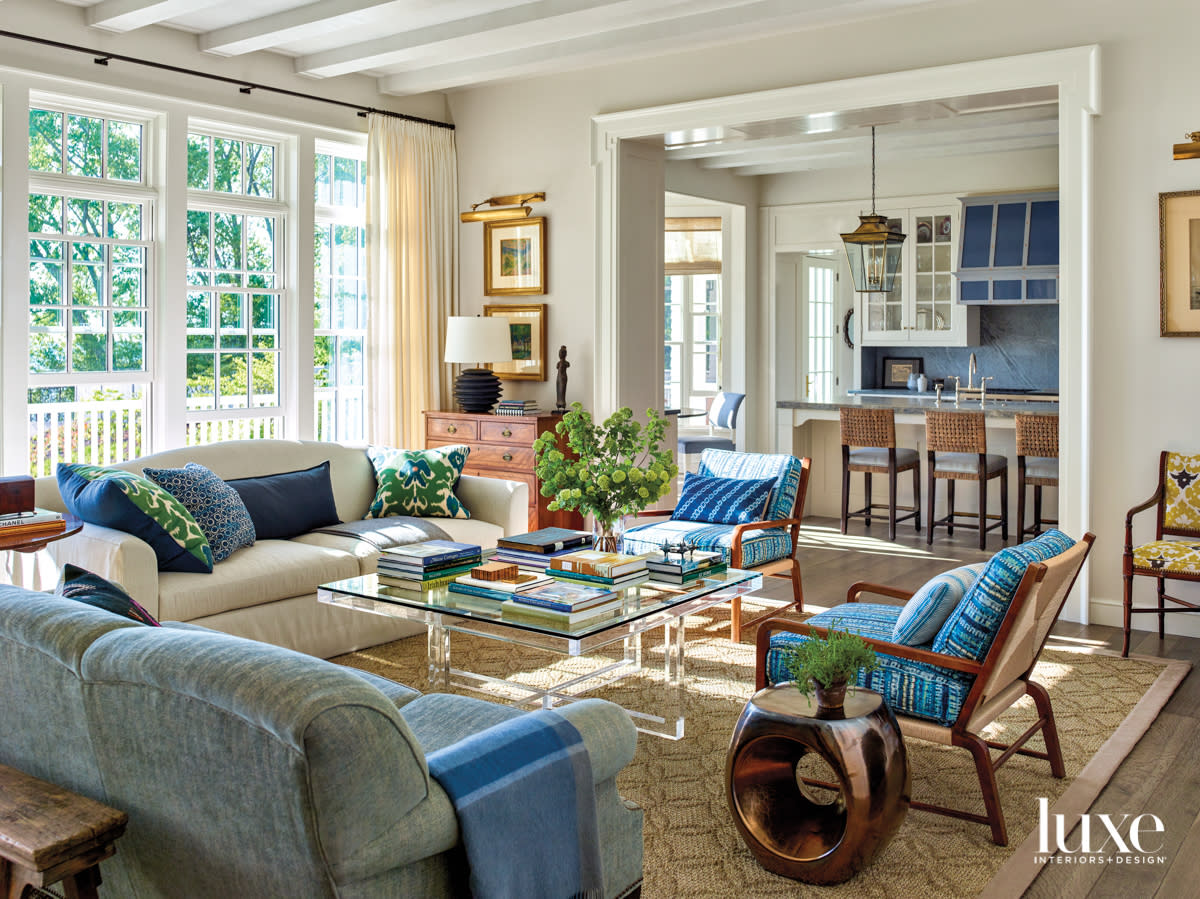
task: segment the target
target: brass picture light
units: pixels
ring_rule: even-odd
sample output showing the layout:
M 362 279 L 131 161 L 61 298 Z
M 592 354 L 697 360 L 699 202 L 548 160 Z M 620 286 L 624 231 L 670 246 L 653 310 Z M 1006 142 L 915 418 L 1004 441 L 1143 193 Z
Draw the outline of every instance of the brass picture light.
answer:
M 1187 133 L 1186 135 L 1188 142 L 1173 145 L 1173 159 L 1185 159 L 1200 158 L 1200 131 Z
M 471 210 L 460 214 L 460 221 L 465 222 L 506 220 L 529 217 L 532 209 L 527 203 L 545 201 L 545 192 L 537 192 L 493 197 L 472 205 Z M 495 208 L 479 209 L 484 206 L 489 206 Z

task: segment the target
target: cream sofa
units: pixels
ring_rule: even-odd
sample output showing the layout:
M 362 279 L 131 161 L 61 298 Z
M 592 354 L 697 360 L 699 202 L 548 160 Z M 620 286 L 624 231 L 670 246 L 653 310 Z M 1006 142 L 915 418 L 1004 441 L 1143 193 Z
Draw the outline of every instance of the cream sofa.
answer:
M 260 540 L 217 564 L 211 574 L 159 572 L 152 548 L 138 537 L 89 523 L 80 534 L 49 545 L 40 560 L 30 560 L 36 568 L 13 580 L 43 587 L 67 561 L 119 583 L 156 618 L 187 622 L 326 658 L 416 633 L 421 626 L 385 617 L 318 604 L 315 593 L 319 584 L 375 572 L 379 551 L 366 539 L 314 532 L 288 540 Z M 226 442 L 163 452 L 113 466 L 140 474 L 144 467 L 175 468 L 196 461 L 226 480 L 306 469 L 329 460 L 333 491 L 339 517 L 345 522 L 363 519 L 376 492 L 374 470 L 363 447 L 312 441 L 254 440 Z M 463 475 L 454 492 L 471 513 L 471 519 L 426 518 L 457 541 L 493 546 L 498 537 L 527 530 L 528 488 L 524 483 Z M 65 512 L 55 478 L 46 476 L 35 481 L 36 505 Z

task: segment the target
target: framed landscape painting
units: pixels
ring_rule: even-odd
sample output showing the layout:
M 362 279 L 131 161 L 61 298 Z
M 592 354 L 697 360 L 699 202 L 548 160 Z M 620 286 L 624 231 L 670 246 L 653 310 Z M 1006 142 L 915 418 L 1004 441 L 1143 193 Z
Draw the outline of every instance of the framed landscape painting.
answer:
M 1160 223 L 1160 335 L 1166 337 L 1180 336 L 1200 337 L 1200 191 L 1159 193 Z
M 508 319 L 509 323 L 513 362 L 493 363 L 488 366 L 501 380 L 546 380 L 546 303 L 519 305 L 483 305 L 483 316 L 500 316 Z
M 506 221 L 484 222 L 484 292 L 486 296 L 546 294 L 545 231 L 545 217 L 536 217 Z

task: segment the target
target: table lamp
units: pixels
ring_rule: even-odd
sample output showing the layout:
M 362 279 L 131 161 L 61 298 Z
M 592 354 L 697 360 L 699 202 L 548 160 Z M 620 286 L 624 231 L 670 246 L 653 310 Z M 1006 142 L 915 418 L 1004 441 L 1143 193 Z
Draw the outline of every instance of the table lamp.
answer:
M 462 369 L 455 382 L 454 395 L 460 406 L 465 412 L 488 413 L 499 399 L 502 391 L 500 380 L 492 371 L 482 367 L 484 363 L 512 362 L 511 339 L 509 321 L 505 317 L 452 316 L 448 318 L 444 358 L 445 363 L 473 364 L 477 367 Z

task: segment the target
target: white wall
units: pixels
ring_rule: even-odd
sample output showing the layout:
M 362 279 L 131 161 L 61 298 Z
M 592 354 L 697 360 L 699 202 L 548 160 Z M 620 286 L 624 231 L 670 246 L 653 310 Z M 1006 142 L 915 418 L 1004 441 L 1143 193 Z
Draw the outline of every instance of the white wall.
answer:
M 1095 124 L 1095 222 L 1093 383 L 1096 400 L 1091 438 L 1093 530 L 1099 534 L 1092 562 L 1093 621 L 1119 623 L 1120 565 L 1124 511 L 1153 490 L 1159 449 L 1200 450 L 1200 417 L 1179 410 L 1178 391 L 1200 377 L 1200 344 L 1188 339 L 1159 338 L 1157 193 L 1198 187 L 1200 161 L 1172 161 L 1170 147 L 1198 122 L 1194 80 L 1195 35 L 1200 32 L 1200 5 L 1169 0 L 1129 3 L 1124 0 L 1012 0 L 954 5 L 684 54 L 455 93 L 448 98 L 459 132 L 463 201 L 496 193 L 545 188 L 551 192 L 551 327 L 569 344 L 586 343 L 595 293 L 595 187 L 590 167 L 588 118 L 595 114 L 708 97 L 1096 43 L 1102 46 L 1103 114 Z M 463 233 L 463 285 L 480 284 L 478 239 Z M 1197 616 L 1168 616 L 1168 628 L 1200 634 Z M 1153 591 L 1141 584 L 1143 602 Z

